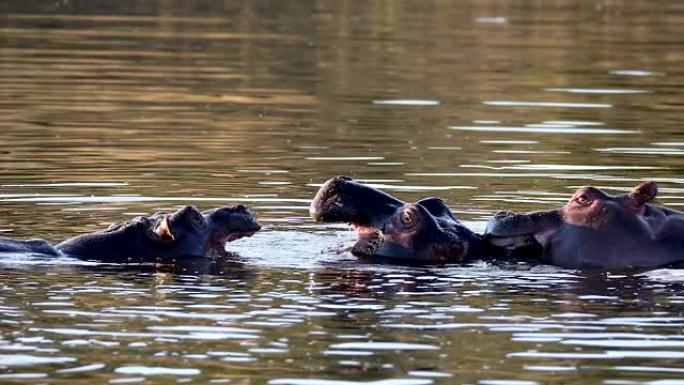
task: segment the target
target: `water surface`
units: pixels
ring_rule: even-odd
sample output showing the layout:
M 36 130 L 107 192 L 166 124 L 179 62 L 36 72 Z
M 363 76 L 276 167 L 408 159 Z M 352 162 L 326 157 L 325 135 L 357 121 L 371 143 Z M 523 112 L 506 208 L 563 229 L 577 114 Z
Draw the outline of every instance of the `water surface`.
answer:
M 335 174 L 347 174 L 409 200 L 438 194 L 469 227 L 479 231 L 495 210 L 532 210 L 559 206 L 580 186 L 592 184 L 613 192 L 624 191 L 647 179 L 659 181 L 659 202 L 676 208 L 684 203 L 682 115 L 684 6 L 678 1 L 577 2 L 550 0 L 540 3 L 421 1 L 392 2 L 140 1 L 106 5 L 83 2 L 6 1 L 0 5 L 0 233 L 17 238 L 40 237 L 56 242 L 75 234 L 101 229 L 123 218 L 193 204 L 203 208 L 240 202 L 250 205 L 265 226 L 264 232 L 228 245 L 235 258 L 168 266 L 123 267 L 19 257 L 3 258 L 0 276 L 0 383 L 198 383 L 325 385 L 407 385 L 464 383 L 488 385 L 568 384 L 684 384 L 681 275 L 678 271 L 590 273 L 544 267 L 476 265 L 424 268 L 363 264 L 347 252 L 355 234 L 345 225 L 316 225 L 308 219 L 307 204 L 319 185 Z

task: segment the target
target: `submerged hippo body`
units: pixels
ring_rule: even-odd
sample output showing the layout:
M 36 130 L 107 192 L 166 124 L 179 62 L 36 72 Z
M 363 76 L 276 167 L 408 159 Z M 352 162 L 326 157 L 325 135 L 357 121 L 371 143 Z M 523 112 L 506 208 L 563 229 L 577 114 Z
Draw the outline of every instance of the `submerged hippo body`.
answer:
M 17 240 L 1 237 L 0 238 L 0 254 L 15 253 L 33 254 L 49 256 L 59 256 L 60 252 L 51 245 L 48 241 L 41 239 Z
M 358 240 L 351 250 L 354 255 L 366 257 L 375 257 L 412 263 L 461 262 L 476 254 L 480 247 L 481 237 L 468 229 L 458 222 L 441 199 L 435 198 L 427 198 L 414 203 L 406 203 L 377 189 L 355 182 L 351 177 L 339 176 L 328 180 L 319 190 L 310 206 L 310 214 L 314 220 L 324 222 L 350 222 L 358 233 Z
M 168 262 L 180 259 L 193 258 L 222 253 L 225 243 L 242 237 L 251 235 L 260 229 L 255 217 L 245 206 L 239 205 L 235 207 L 222 207 L 201 212 L 193 206 L 186 206 L 173 213 L 161 213 L 148 217 L 142 216 L 110 226 L 107 230 L 73 237 L 57 245 L 56 248 L 65 255 L 78 258 L 117 263 L 138 262 Z
M 648 203 L 656 197 L 657 187 L 653 181 L 639 185 L 627 194 L 613 196 L 593 187 L 581 187 L 562 209 L 519 214 L 504 212 L 498 213 L 489 221 L 485 234 L 485 240 L 495 249 L 504 250 L 509 255 L 534 252 L 545 263 L 571 268 L 592 267 L 607 269 L 617 269 L 631 267 L 655 267 L 684 262 L 684 213 Z

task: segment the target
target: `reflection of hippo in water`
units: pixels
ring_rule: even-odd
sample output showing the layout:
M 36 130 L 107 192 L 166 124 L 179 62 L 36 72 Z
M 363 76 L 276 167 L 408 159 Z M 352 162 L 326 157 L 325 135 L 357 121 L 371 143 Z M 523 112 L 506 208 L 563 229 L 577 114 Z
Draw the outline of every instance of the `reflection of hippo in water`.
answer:
M 647 203 L 655 198 L 658 188 L 654 182 L 645 182 L 627 194 L 611 196 L 594 187 L 580 188 L 562 209 L 521 214 L 503 212 L 496 214 L 489 222 L 484 238 L 495 248 L 502 248 L 510 254 L 528 253 L 532 251 L 541 256 L 541 262 L 566 267 L 596 267 L 605 268 L 650 267 L 661 266 L 684 261 L 684 213 Z
M 233 207 L 222 207 L 200 212 L 193 206 L 186 206 L 171 214 L 160 213 L 150 217 L 143 216 L 111 226 L 105 231 L 86 234 L 74 237 L 59 244 L 55 247 L 65 255 L 82 259 L 89 259 L 106 262 L 139 262 L 170 261 L 182 258 L 189 258 L 222 253 L 225 243 L 246 236 L 250 236 L 260 229 L 255 217 L 245 206 L 240 205 Z
M 351 251 L 356 255 L 378 257 L 414 262 L 460 262 L 469 257 L 475 255 L 479 249 L 481 237 L 467 229 L 455 219 L 446 205 L 439 198 L 429 198 L 413 203 L 405 203 L 377 189 L 355 182 L 350 177 L 338 176 L 326 182 L 319 190 L 310 206 L 310 214 L 314 220 L 325 222 L 351 222 L 358 234 L 358 240 Z

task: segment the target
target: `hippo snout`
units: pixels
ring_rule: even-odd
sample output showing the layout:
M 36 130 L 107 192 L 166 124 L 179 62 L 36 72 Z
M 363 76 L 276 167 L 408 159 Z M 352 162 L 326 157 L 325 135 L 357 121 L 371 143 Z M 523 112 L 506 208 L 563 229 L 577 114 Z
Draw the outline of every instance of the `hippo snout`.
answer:
M 261 226 L 258 222 L 256 217 L 249 209 L 244 206 L 240 205 L 236 209 L 238 227 L 246 231 L 251 231 L 255 232 L 261 230 Z M 240 206 L 242 207 L 242 209 L 240 209 Z
M 345 176 L 338 176 L 329 180 L 325 183 L 321 187 L 310 204 L 309 211 L 311 218 L 318 222 L 325 221 L 336 220 L 336 209 L 342 209 L 340 194 L 344 186 L 347 182 L 352 181 L 352 178 Z
M 562 216 L 558 210 L 550 210 L 548 211 L 541 211 L 526 213 L 515 213 L 508 211 L 497 212 L 489 221 L 484 232 L 486 237 L 507 237 L 525 235 L 531 235 L 558 227 L 562 222 Z

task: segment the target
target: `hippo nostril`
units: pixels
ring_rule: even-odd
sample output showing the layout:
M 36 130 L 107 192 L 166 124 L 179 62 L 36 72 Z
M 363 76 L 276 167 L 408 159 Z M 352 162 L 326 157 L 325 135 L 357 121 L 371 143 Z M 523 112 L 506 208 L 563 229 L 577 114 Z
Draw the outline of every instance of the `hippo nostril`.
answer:
M 248 210 L 246 206 L 242 204 L 238 204 L 235 208 L 236 211 L 246 212 Z

